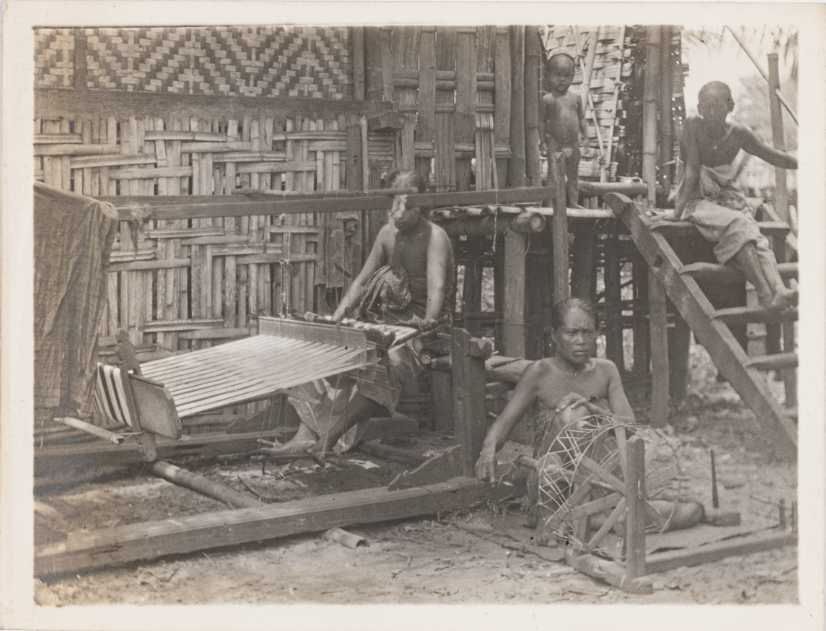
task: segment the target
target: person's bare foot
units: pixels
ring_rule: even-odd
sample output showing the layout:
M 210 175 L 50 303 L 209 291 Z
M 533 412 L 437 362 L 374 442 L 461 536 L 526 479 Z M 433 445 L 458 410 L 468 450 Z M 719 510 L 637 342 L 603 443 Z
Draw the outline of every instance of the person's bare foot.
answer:
M 768 308 L 774 310 L 780 310 L 797 305 L 798 299 L 798 289 L 790 289 L 783 287 L 777 291 L 770 301 Z
M 286 455 L 310 453 L 319 440 L 316 434 L 304 424 L 302 423 L 294 437 L 284 444 L 274 444 L 266 449 L 267 454 L 272 455 Z

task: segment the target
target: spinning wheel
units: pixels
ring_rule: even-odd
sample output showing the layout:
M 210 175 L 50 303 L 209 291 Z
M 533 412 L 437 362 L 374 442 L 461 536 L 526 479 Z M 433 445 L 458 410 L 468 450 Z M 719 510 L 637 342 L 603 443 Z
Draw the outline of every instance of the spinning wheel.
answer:
M 634 434 L 645 440 L 645 514 L 649 529 L 659 532 L 664 531 L 671 516 L 663 517 L 649 501 L 678 474 L 675 454 L 662 435 L 651 428 L 614 422 L 609 416 L 590 416 L 566 425 L 545 449 L 541 449 L 536 464 L 538 479 L 538 510 L 545 529 L 581 549 L 594 552 L 612 529 L 623 539 L 628 491 L 626 481 L 629 477 L 626 459 L 626 442 Z M 591 537 L 590 528 L 597 528 Z

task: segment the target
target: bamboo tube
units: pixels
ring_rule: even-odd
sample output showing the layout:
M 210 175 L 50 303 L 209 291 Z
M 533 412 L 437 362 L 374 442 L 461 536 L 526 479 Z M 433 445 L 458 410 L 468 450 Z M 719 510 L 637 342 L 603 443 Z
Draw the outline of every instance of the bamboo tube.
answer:
M 226 503 L 235 508 L 259 508 L 262 504 L 257 500 L 239 493 L 225 485 L 215 482 L 204 477 L 179 468 L 165 461 L 155 461 L 149 466 L 149 470 L 155 475 L 180 486 L 194 490 L 202 494 Z
M 647 43 L 643 110 L 643 178 L 648 188 L 647 197 L 648 207 L 652 209 L 656 204 L 657 129 L 657 107 L 660 72 L 660 57 L 661 27 L 657 25 L 649 25 L 647 29 L 648 45 Z
M 490 215 L 480 218 L 471 217 L 458 219 L 441 225 L 449 236 L 453 237 L 466 236 L 488 236 L 494 234 L 503 234 L 509 229 L 520 234 L 526 234 L 542 232 L 546 225 L 547 220 L 543 215 L 533 212 L 523 212 L 515 217 L 501 214 L 497 217 Z
M 76 428 L 89 434 L 109 441 L 115 444 L 120 444 L 124 441 L 125 437 L 123 436 L 81 420 L 70 417 L 56 417 L 54 420 L 70 427 Z

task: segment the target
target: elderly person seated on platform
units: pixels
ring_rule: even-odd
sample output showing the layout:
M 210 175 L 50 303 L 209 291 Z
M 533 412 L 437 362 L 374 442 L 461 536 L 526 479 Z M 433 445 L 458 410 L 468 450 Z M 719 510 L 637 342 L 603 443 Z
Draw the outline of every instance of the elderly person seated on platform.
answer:
M 766 237 L 762 235 L 747 200 L 735 180 L 739 174 L 735 160 L 740 150 L 758 157 L 775 166 L 790 169 L 797 169 L 797 159 L 760 141 L 751 130 L 727 117 L 734 107 L 731 91 L 725 83 L 714 81 L 703 86 L 698 97 L 698 116 L 691 116 L 686 120 L 680 142 L 680 155 L 675 210 L 662 216 L 665 220 L 687 220 L 695 224 L 705 238 L 715 244 L 715 256 L 721 264 L 731 263 L 740 270 L 755 287 L 761 306 L 773 309 L 781 309 L 796 304 L 797 291 L 785 286 L 778 270 L 777 262 Z
M 547 452 L 562 429 L 570 424 L 592 415 L 611 416 L 624 423 L 634 423 L 634 414 L 623 389 L 618 369 L 612 361 L 595 357 L 597 333 L 597 320 L 593 305 L 585 300 L 573 298 L 558 302 L 554 307 L 551 320 L 552 328 L 551 334 L 555 352 L 553 357 L 536 361 L 525 369 L 517 384 L 512 398 L 488 431 L 476 467 L 477 478 L 494 482 L 497 453 L 502 447 L 513 429 L 524 416 L 531 411 L 535 414 L 534 455 L 538 457 Z M 532 473 L 529 490 L 539 482 L 536 475 Z
M 442 228 L 430 222 L 425 210 L 407 204 L 407 195 L 397 195 L 388 216 L 389 222 L 382 227 L 363 268 L 345 294 L 333 315 L 333 320 L 339 321 L 347 315 L 376 322 L 418 326 L 430 331 L 439 326 L 449 328 L 454 260 L 450 240 Z M 318 380 L 295 389 L 311 399 L 321 399 L 318 404 L 292 398 L 290 402 L 297 410 L 302 422 L 298 432 L 289 442 L 270 451 L 289 453 L 330 450 L 338 443 L 339 449 L 346 449 L 353 445 L 356 424 L 377 416 L 385 416 L 395 409 L 404 383 L 415 382 L 422 368 L 412 343 L 393 348 L 378 364 L 364 367 L 330 380 Z M 414 172 L 402 172 L 391 175 L 391 187 L 399 189 L 416 188 L 421 194 L 426 188 L 423 178 Z

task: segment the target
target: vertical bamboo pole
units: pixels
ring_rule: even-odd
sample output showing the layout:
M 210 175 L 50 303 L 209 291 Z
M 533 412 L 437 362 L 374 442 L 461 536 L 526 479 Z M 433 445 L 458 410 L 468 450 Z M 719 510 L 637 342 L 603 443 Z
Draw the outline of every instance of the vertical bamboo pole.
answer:
M 555 303 L 569 298 L 569 263 L 568 240 L 567 212 L 565 178 L 565 155 L 561 153 L 549 155 L 551 171 L 555 190 L 553 206 L 554 211 L 552 220 L 553 240 L 553 278 L 554 296 L 553 300 Z
M 495 103 L 493 145 L 491 149 L 494 156 L 494 188 L 504 187 L 507 181 L 508 165 L 505 159 L 495 159 L 496 146 L 510 147 L 511 137 L 510 129 L 513 79 L 512 72 L 510 37 L 510 30 L 506 27 L 497 27 L 495 38 L 495 62 L 494 66 L 495 78 L 495 88 L 494 97 Z
M 650 421 L 655 427 L 663 427 L 667 421 L 669 398 L 669 359 L 667 313 L 667 299 L 665 289 L 656 276 L 652 269 L 648 273 L 649 295 L 649 328 L 651 355 L 651 369 L 652 375 Z
M 510 138 L 512 153 L 512 157 L 510 161 L 510 185 L 514 187 L 520 187 L 525 185 L 526 156 L 525 149 L 525 26 L 511 26 L 511 75 L 512 79 L 511 92 L 511 124 Z
M 771 116 L 772 136 L 775 149 L 785 152 L 785 143 L 783 126 L 781 105 L 777 94 L 780 88 L 779 78 L 778 59 L 777 53 L 770 53 L 768 57 L 769 85 L 769 96 Z M 788 195 L 785 169 L 775 166 L 775 180 L 774 209 L 782 221 L 789 223 Z
M 583 111 L 587 111 L 589 99 L 590 89 L 598 41 L 600 26 L 595 26 L 589 34 L 588 43 L 588 50 L 586 54 L 583 71 L 581 97 Z M 594 121 L 595 125 L 598 125 L 598 121 L 595 116 Z
M 461 27 L 457 29 L 456 44 L 456 93 L 455 126 L 455 143 L 460 144 L 475 144 L 475 122 L 477 89 L 476 84 L 477 62 L 477 36 L 475 27 Z M 457 190 L 470 190 L 471 163 L 469 159 L 456 160 Z M 479 164 L 477 164 L 477 179 L 479 176 Z
M 624 371 L 624 351 L 622 341 L 621 300 L 621 265 L 619 253 L 619 241 L 618 236 L 619 222 L 615 221 L 608 238 L 605 242 L 605 266 L 604 270 L 605 292 L 605 304 L 607 317 L 606 330 L 606 357 L 615 363 L 620 371 Z
M 657 25 L 646 26 L 647 38 L 644 91 L 643 102 L 643 179 L 648 187 L 647 198 L 648 208 L 656 206 L 657 164 L 657 119 L 661 56 L 660 57 L 661 35 L 661 27 Z
M 520 234 L 507 229 L 504 236 L 505 253 L 504 270 L 504 287 L 502 335 L 502 353 L 507 356 L 516 357 L 524 357 L 526 345 L 525 334 L 525 271 L 527 244 L 527 235 Z
M 661 47 L 660 51 L 661 77 L 660 103 L 659 107 L 661 128 L 660 133 L 659 164 L 664 165 L 673 159 L 673 116 L 672 111 L 673 83 L 673 64 L 671 59 L 672 47 L 672 27 L 668 25 L 662 26 Z M 661 166 L 659 181 L 663 187 L 664 193 L 667 197 L 671 187 L 671 166 Z
M 526 28 L 525 43 L 525 111 L 526 151 L 526 174 L 531 186 L 541 186 L 541 177 L 539 143 L 540 143 L 539 116 L 541 95 L 540 90 L 540 64 L 541 44 L 538 30 L 534 25 Z

